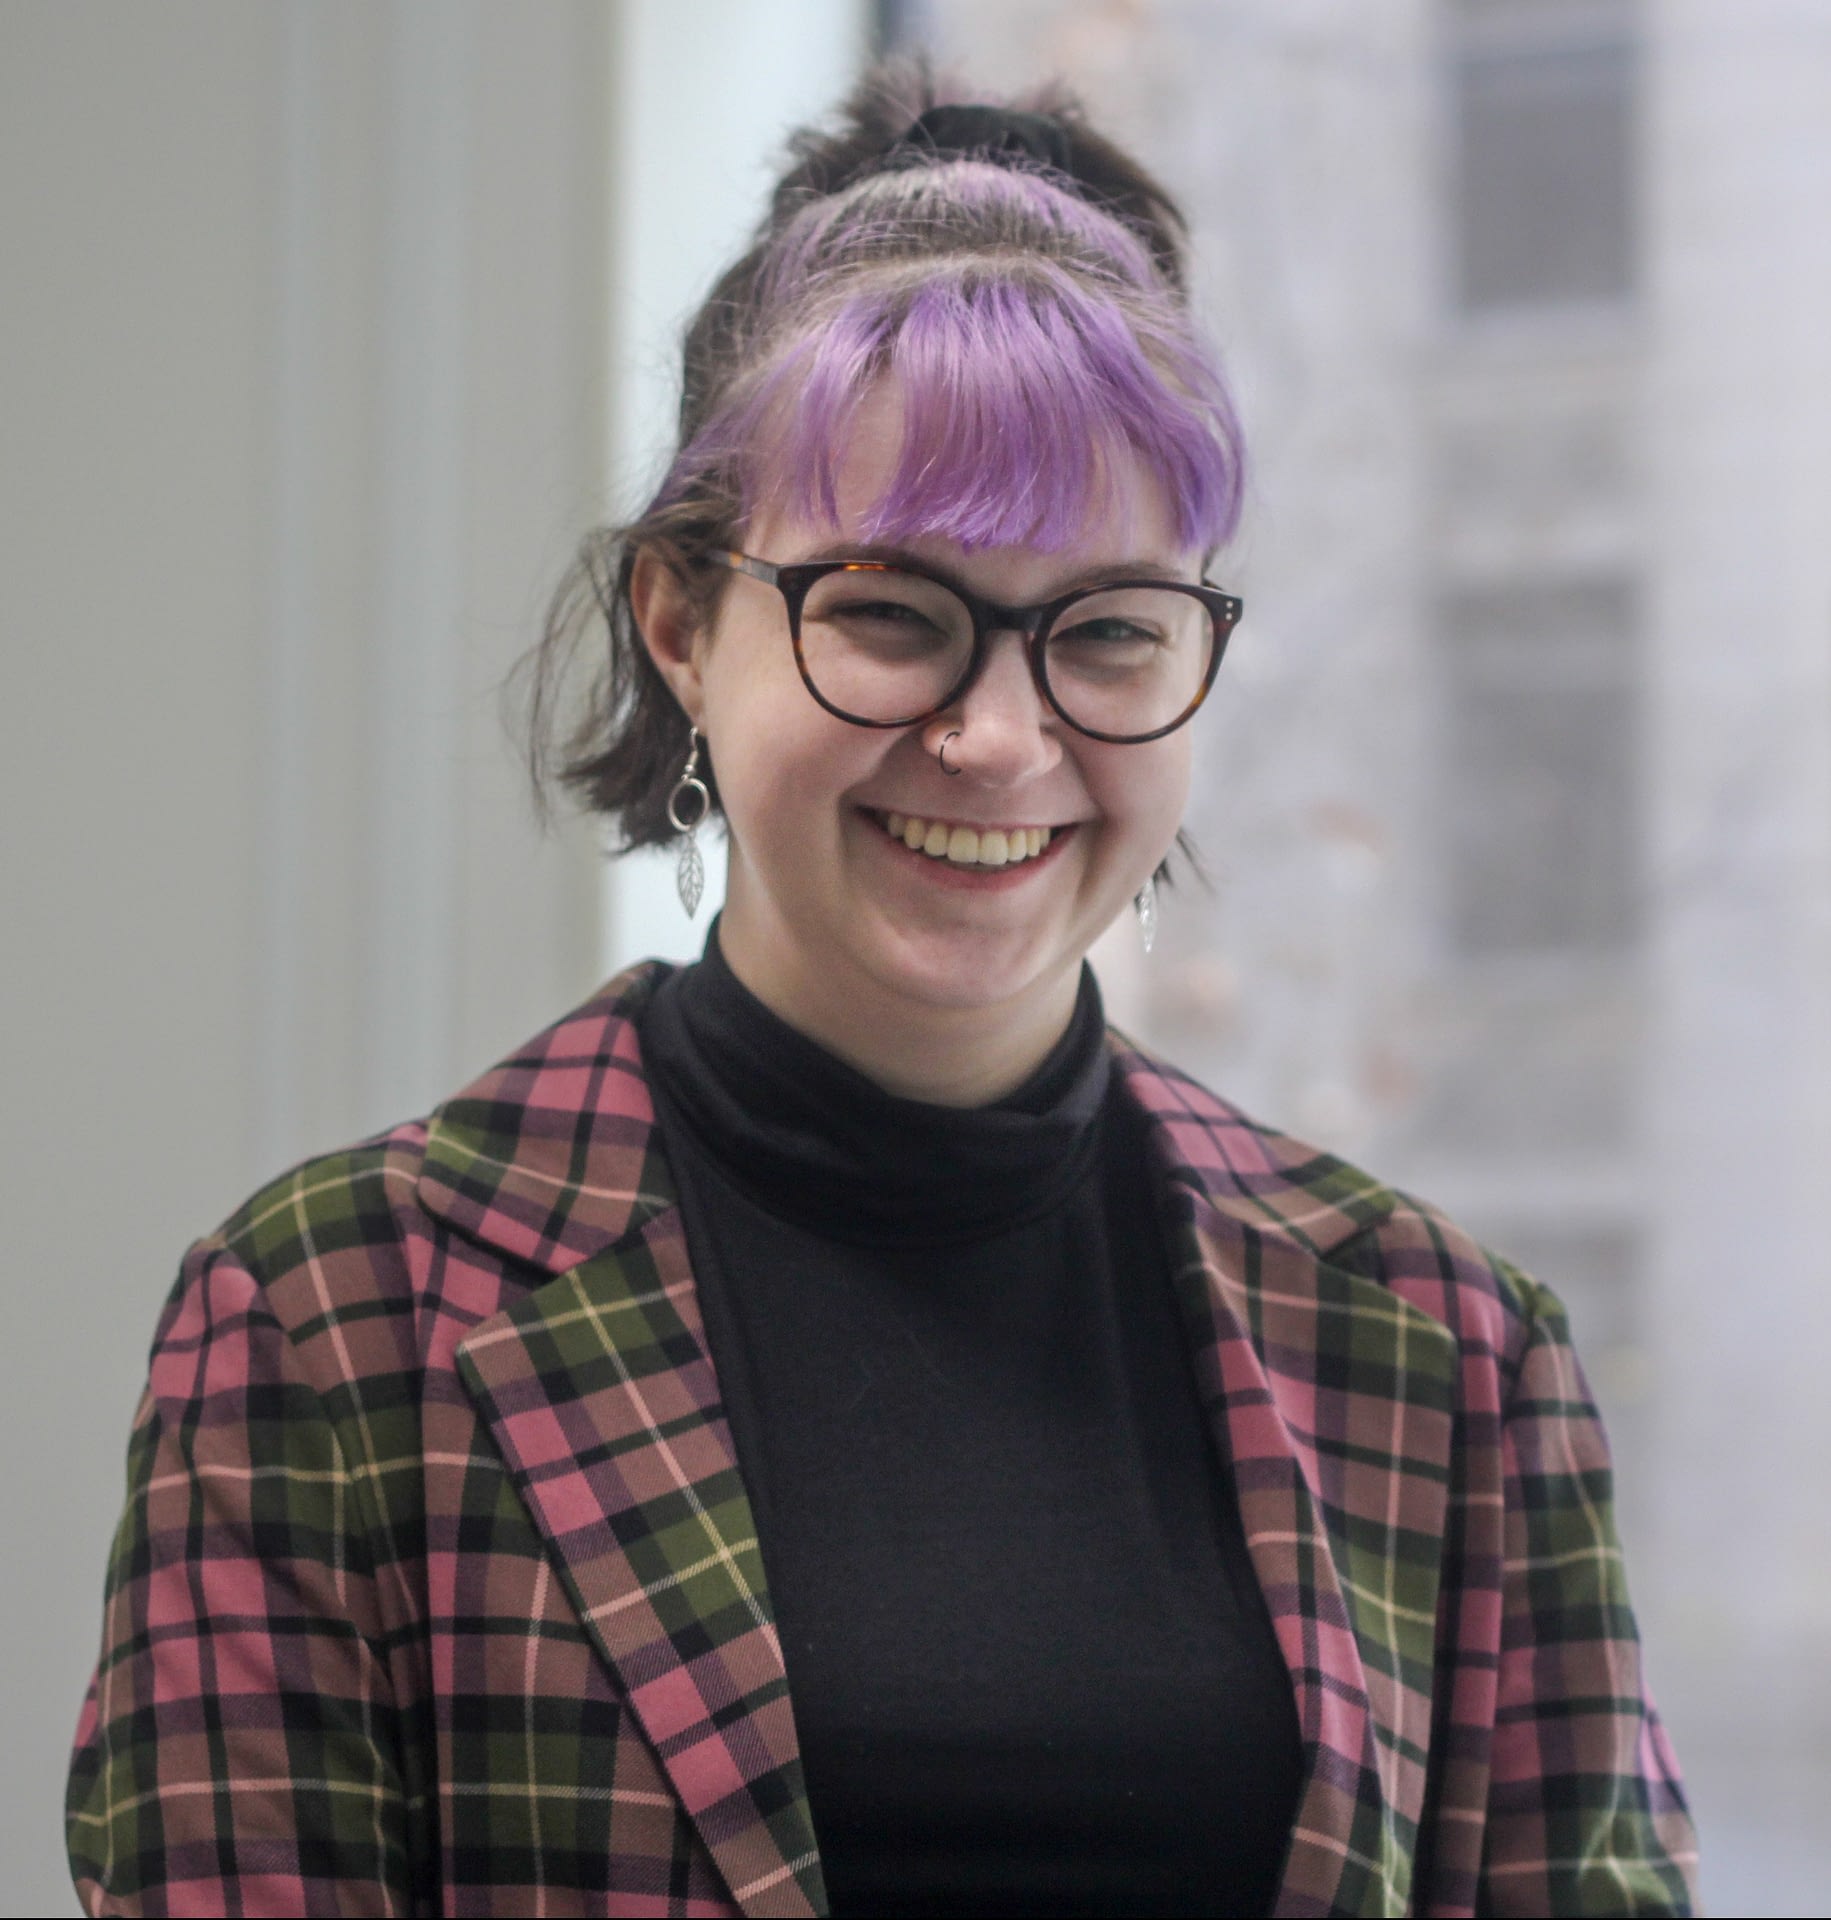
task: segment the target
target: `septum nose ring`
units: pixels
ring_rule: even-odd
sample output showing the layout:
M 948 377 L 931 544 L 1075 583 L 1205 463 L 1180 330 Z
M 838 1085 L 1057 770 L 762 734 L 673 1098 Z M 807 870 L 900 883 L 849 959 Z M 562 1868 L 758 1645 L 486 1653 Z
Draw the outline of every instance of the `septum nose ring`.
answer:
M 946 752 L 949 743 L 960 736 L 960 730 L 956 729 L 948 733 L 943 740 L 937 754 L 937 758 L 942 771 L 950 777 L 956 777 L 962 772 L 960 768 L 949 765 L 946 758 Z

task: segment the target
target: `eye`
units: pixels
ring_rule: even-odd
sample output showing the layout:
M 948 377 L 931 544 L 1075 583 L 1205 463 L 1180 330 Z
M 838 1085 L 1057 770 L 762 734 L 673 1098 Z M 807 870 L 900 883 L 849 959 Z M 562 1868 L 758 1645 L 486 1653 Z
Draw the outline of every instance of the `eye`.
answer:
M 920 608 L 892 599 L 863 599 L 847 602 L 830 610 L 824 617 L 853 620 L 909 628 L 926 628 L 936 630 L 934 621 Z
M 1166 637 L 1162 629 L 1155 624 L 1115 614 L 1106 614 L 1074 622 L 1051 636 L 1051 645 L 1084 646 L 1091 649 L 1149 648 L 1163 644 Z
M 950 635 L 920 608 L 892 599 L 869 599 L 837 606 L 823 616 L 830 630 L 851 650 L 887 661 L 916 659 L 947 650 L 951 644 Z
M 803 622 L 853 654 L 888 663 L 910 663 L 971 648 L 972 624 L 964 605 L 944 587 L 917 575 L 862 570 L 826 576 L 808 597 Z
M 1081 620 L 1051 635 L 1048 645 L 1049 668 L 1059 677 L 1109 681 L 1147 672 L 1164 658 L 1166 635 L 1157 626 L 1110 613 Z

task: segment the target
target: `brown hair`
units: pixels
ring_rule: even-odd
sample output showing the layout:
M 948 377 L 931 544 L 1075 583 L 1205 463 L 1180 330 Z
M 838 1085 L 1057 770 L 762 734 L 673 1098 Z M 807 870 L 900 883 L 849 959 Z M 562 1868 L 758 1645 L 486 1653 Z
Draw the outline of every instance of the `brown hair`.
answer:
M 530 773 L 542 812 L 555 785 L 613 824 L 616 851 L 666 844 L 677 838 L 666 805 L 687 753 L 688 721 L 646 650 L 631 613 L 630 582 L 637 554 L 646 549 L 674 571 L 702 619 L 712 620 L 728 574 L 705 556 L 733 544 L 744 501 L 733 459 L 681 460 L 733 404 L 789 332 L 816 324 L 836 285 L 855 286 L 866 273 L 909 275 L 912 265 L 944 255 L 998 264 L 1002 271 L 1038 257 L 1100 286 L 1105 295 L 1149 321 L 1154 311 L 1186 312 L 1183 218 L 1166 191 L 1132 158 L 1089 126 L 1078 100 L 1059 87 L 1044 87 L 994 109 L 958 106 L 959 90 L 940 85 L 924 61 L 901 60 L 871 70 L 840 109 L 833 129 L 804 128 L 788 141 L 789 164 L 746 251 L 720 278 L 686 330 L 676 455 L 667 481 L 635 519 L 589 533 L 552 599 L 541 640 L 516 669 Z M 1027 210 L 1021 195 L 991 199 L 951 191 L 937 169 L 970 156 L 1043 175 L 1099 217 L 1066 222 Z M 823 201 L 836 213 L 810 242 L 805 215 Z M 700 770 L 718 801 L 708 755 Z

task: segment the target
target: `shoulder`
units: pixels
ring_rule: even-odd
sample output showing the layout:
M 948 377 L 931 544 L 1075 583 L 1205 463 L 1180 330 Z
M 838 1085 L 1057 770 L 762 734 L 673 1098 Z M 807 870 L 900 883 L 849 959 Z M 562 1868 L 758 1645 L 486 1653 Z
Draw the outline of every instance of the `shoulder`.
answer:
M 1540 1324 L 1563 1328 L 1563 1312 L 1555 1296 L 1491 1250 L 1438 1206 L 1384 1182 L 1348 1160 L 1257 1121 L 1181 1069 L 1114 1032 L 1114 1062 L 1151 1120 L 1164 1173 L 1190 1204 L 1236 1231 L 1287 1245 L 1334 1271 L 1356 1276 L 1389 1291 L 1452 1332 L 1466 1351 L 1479 1350 L 1512 1368 Z
M 281 1338 L 304 1375 L 327 1394 L 394 1392 L 400 1376 L 448 1366 L 462 1337 L 541 1281 L 640 1225 L 671 1197 L 652 1146 L 653 1112 L 641 1074 L 633 1017 L 662 971 L 651 964 L 617 977 L 425 1115 L 348 1146 L 314 1156 L 267 1182 L 189 1250 L 160 1322 L 154 1353 L 188 1352 L 233 1324 Z

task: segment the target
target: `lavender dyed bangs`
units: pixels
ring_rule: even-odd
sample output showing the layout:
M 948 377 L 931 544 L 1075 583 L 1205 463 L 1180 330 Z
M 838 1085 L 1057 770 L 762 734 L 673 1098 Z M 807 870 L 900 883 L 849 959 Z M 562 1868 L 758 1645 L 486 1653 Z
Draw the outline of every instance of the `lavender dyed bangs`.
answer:
M 766 363 L 757 380 L 684 448 L 662 493 L 676 498 L 721 469 L 748 519 L 764 494 L 804 519 L 838 525 L 838 476 L 860 403 L 886 378 L 901 401 L 902 441 L 890 482 L 865 515 L 862 538 L 889 543 L 940 535 L 968 550 L 1008 546 L 1061 551 L 1120 499 L 1114 487 L 1134 456 L 1161 486 L 1181 544 L 1206 552 L 1224 543 L 1238 525 L 1245 454 L 1235 413 L 1218 370 L 1167 298 L 1109 281 L 1103 285 L 1035 256 L 1009 265 L 982 257 L 882 278 L 850 294 Z

